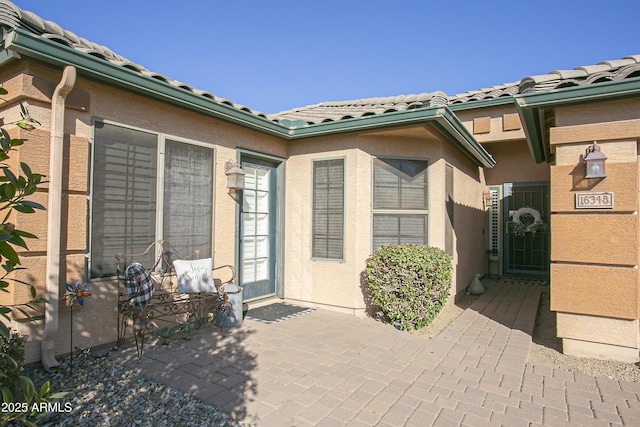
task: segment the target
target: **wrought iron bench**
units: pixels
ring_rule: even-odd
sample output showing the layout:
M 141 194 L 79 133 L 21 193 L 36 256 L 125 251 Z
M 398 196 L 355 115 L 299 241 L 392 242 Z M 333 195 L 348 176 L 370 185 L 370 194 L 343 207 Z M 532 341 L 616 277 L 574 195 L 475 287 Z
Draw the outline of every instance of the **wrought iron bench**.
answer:
M 211 292 L 179 293 L 174 260 L 198 260 L 199 250 L 185 256 L 181 254 L 167 241 L 159 240 L 150 244 L 145 251 L 137 254 L 116 254 L 118 283 L 118 343 L 125 341 L 127 325 L 131 319 L 138 358 L 141 362 L 144 346 L 145 331 L 150 331 L 165 340 L 175 333 L 182 333 L 184 338 L 189 339 L 192 328 L 199 328 L 212 317 L 214 321 L 218 316 L 223 316 L 221 325 L 231 312 L 231 305 L 222 285 L 233 283 L 236 274 L 233 266 L 227 265 L 212 268 L 212 274 L 226 270 L 229 276 L 226 281 L 213 277 L 215 290 Z M 144 266 L 140 260 L 149 258 L 154 253 L 152 266 Z

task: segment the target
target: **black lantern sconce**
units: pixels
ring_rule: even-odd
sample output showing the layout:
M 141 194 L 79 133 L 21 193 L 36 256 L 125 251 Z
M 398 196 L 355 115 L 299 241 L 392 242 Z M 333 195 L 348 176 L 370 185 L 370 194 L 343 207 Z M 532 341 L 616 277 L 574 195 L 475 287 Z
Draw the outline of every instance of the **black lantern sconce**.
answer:
M 596 140 L 592 145 L 587 148 L 586 152 L 586 156 L 584 158 L 586 170 L 585 178 L 603 178 L 607 176 L 605 173 L 605 160 L 608 158 L 601 151 L 601 149 Z
M 242 190 L 244 187 L 244 183 L 245 173 L 237 162 L 232 160 L 228 160 L 225 165 L 225 173 L 227 176 L 227 188 L 231 190 Z

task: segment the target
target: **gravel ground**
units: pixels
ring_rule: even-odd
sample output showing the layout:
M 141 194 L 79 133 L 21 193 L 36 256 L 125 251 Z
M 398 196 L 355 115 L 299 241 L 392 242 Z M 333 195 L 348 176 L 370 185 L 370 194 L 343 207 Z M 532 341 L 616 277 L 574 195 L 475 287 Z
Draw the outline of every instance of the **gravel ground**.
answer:
M 238 423 L 226 414 L 180 391 L 156 382 L 150 381 L 128 368 L 105 358 L 97 358 L 75 353 L 73 360 L 73 373 L 70 372 L 70 358 L 58 358 L 60 365 L 55 372 L 48 373 L 39 368 L 32 367 L 25 370 L 38 389 L 40 384 L 47 380 L 51 382 L 52 392 L 73 391 L 73 396 L 61 399 L 51 399 L 50 403 L 59 402 L 60 411 L 45 414 L 29 419 L 42 426 L 152 426 L 156 427 L 189 426 L 244 426 L 248 424 Z
M 621 381 L 640 382 L 640 370 L 637 364 L 632 364 L 588 358 L 569 356 L 561 353 L 561 340 L 555 336 L 556 328 L 556 313 L 549 310 L 549 290 L 542 292 L 532 343 L 529 354 L 529 363 L 563 369 L 573 372 L 596 376 L 605 377 Z

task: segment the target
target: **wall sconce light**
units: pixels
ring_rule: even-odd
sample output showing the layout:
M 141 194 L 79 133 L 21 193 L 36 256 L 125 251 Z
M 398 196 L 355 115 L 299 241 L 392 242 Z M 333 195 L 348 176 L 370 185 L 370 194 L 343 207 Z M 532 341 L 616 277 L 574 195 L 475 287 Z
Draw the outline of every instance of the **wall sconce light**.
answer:
M 592 145 L 588 147 L 586 151 L 586 155 L 584 159 L 586 168 L 586 173 L 585 178 L 602 178 L 606 177 L 605 170 L 605 160 L 608 158 L 601 151 L 601 149 L 596 140 Z
M 227 186 L 228 189 L 241 190 L 244 188 L 244 183 L 245 173 L 237 162 L 233 160 L 228 160 L 225 165 L 225 173 L 227 176 L 228 181 Z

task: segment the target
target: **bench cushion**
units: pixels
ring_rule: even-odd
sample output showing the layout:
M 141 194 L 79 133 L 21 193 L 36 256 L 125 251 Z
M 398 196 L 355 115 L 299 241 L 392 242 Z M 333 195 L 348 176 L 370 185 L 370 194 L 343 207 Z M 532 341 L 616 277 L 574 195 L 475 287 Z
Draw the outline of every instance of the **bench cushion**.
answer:
M 216 290 L 212 276 L 212 258 L 208 258 L 197 260 L 176 260 L 173 262 L 178 282 L 178 293 L 216 292 Z

